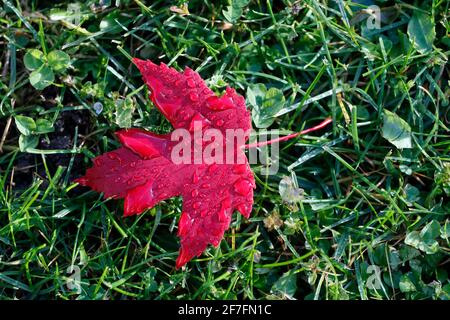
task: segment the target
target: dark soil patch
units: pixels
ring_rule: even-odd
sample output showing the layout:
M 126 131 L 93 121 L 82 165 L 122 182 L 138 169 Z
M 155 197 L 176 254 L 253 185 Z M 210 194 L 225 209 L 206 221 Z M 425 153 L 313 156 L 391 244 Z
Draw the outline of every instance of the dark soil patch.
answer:
M 55 131 L 46 135 L 42 135 L 39 142 L 38 149 L 47 150 L 69 150 L 73 148 L 76 129 L 78 126 L 78 134 L 84 135 L 89 132 L 91 114 L 86 110 L 68 111 L 61 112 L 54 126 Z M 44 182 L 40 187 L 45 189 L 49 183 L 45 180 L 47 175 L 40 155 L 26 153 L 22 153 L 16 158 L 14 171 L 13 182 L 14 190 L 25 190 L 32 184 L 34 177 L 38 176 L 44 178 Z M 50 175 L 54 175 L 59 166 L 66 168 L 69 166 L 72 157 L 74 157 L 74 161 L 69 174 L 69 182 L 83 174 L 85 169 L 82 160 L 84 155 L 65 153 L 57 153 L 55 154 L 46 154 L 45 159 Z M 17 130 L 13 129 L 10 133 L 9 138 Z

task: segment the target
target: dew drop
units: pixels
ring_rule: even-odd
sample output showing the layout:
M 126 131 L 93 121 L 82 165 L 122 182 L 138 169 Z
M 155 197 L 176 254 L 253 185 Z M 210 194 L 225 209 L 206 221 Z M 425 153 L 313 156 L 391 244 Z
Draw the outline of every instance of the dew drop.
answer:
M 195 93 L 190 93 L 189 96 L 190 100 L 194 102 L 198 101 L 199 99 L 198 95 Z
M 238 164 L 233 166 L 233 172 L 236 174 L 241 174 L 245 172 L 246 170 L 246 165 L 244 164 Z
M 220 120 L 217 120 L 215 124 L 220 127 L 221 126 L 225 125 L 224 124 L 224 120 L 222 119 L 218 119 Z
M 213 96 L 209 98 L 208 97 L 207 102 L 208 102 L 207 107 L 212 110 L 216 111 L 220 111 L 233 108 L 234 106 L 232 101 L 230 100 L 232 99 L 223 98 L 219 98 L 215 96 Z
M 196 86 L 196 84 L 194 80 L 189 78 L 187 81 L 187 86 L 193 88 L 197 87 Z
M 214 163 L 212 164 L 208 167 L 208 173 L 212 174 L 217 171 L 218 167 L 218 165 Z
M 227 216 L 226 210 L 222 208 L 219 212 L 218 215 L 219 221 L 222 222 L 226 222 L 228 217 Z
M 107 153 L 108 158 L 111 160 L 115 160 L 119 161 L 120 164 L 122 160 L 121 159 L 116 153 Z
M 193 191 L 192 189 L 191 196 L 193 197 L 197 197 L 199 193 L 198 190 L 194 189 Z
M 200 202 L 195 202 L 192 204 L 192 208 L 195 209 L 196 209 L 200 208 L 202 203 Z
M 245 196 L 249 194 L 252 189 L 252 183 L 249 181 L 245 179 L 240 179 L 234 184 L 234 188 L 237 193 L 243 196 Z
M 93 106 L 94 112 L 95 110 L 96 115 L 99 115 L 103 110 L 103 104 L 100 102 L 95 102 Z
M 229 196 L 228 196 L 222 201 L 221 206 L 222 204 L 222 209 L 226 209 L 230 208 L 231 204 L 231 200 Z
M 193 181 L 192 179 L 193 183 L 198 183 L 200 179 L 195 171 L 193 175 Z
M 243 215 L 245 216 L 249 215 L 250 211 L 249 213 L 249 208 L 246 204 L 242 203 L 237 206 L 237 210 Z

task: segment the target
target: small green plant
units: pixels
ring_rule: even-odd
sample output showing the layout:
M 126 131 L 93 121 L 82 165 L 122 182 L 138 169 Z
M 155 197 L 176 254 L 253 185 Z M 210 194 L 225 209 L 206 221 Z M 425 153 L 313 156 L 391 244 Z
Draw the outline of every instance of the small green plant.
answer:
M 55 79 L 55 73 L 63 73 L 70 65 L 70 56 L 61 50 L 54 50 L 46 55 L 41 51 L 37 49 L 29 49 L 24 57 L 24 66 L 30 71 L 29 80 L 31 85 L 38 90 L 42 90 L 51 85 Z
M 265 85 L 260 83 L 249 86 L 247 89 L 247 102 L 251 105 L 252 109 L 252 118 L 257 128 L 267 128 L 272 125 L 275 119 L 276 114 L 282 109 L 285 104 L 285 98 L 282 91 L 279 89 L 274 87 L 267 89 Z
M 48 120 L 44 118 L 40 118 L 35 121 L 33 118 L 21 115 L 17 115 L 15 118 L 15 122 L 16 126 L 20 133 L 19 140 L 19 147 L 20 151 L 25 152 L 31 149 L 35 149 L 39 142 L 39 135 L 49 133 L 54 131 L 53 124 Z

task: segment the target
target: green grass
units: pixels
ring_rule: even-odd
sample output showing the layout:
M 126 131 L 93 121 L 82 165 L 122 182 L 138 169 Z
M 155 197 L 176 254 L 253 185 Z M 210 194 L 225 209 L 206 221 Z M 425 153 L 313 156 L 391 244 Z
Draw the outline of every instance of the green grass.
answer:
M 80 22 L 67 17 L 75 8 L 72 1 L 3 1 L 0 5 L 0 264 L 0 299 L 291 299 L 449 299 L 450 174 L 449 53 L 450 47 L 449 0 L 403 2 L 363 1 L 381 6 L 381 29 L 367 29 L 366 5 L 343 1 L 240 1 L 189 1 L 190 15 L 181 15 L 168 10 L 177 1 L 105 1 L 104 9 L 90 1 L 80 4 Z M 330 115 L 334 123 L 325 130 L 280 144 L 280 170 L 276 175 L 263 176 L 260 165 L 253 166 L 257 182 L 254 208 L 249 221 L 235 214 L 231 226 L 217 250 L 212 247 L 181 270 L 174 270 L 179 245 L 176 234 L 182 199 L 170 199 L 137 217 L 122 218 L 123 204 L 120 200 L 104 200 L 101 195 L 76 186 L 72 181 L 84 173 L 93 157 L 119 146 L 113 132 L 123 126 L 141 127 L 156 132 L 169 132 L 170 125 L 149 101 L 139 73 L 130 63 L 130 56 L 165 62 L 176 68 L 193 67 L 218 94 L 229 84 L 245 96 L 247 88 L 257 83 L 281 90 L 286 100 L 270 128 L 288 133 L 311 127 Z M 39 69 L 40 75 L 54 79 L 40 91 L 30 84 L 31 69 L 24 66 L 24 56 L 34 48 L 46 55 L 55 50 L 64 51 L 71 60 Z M 305 191 L 301 198 L 287 204 L 280 198 L 279 183 L 283 179 Z M 31 134 L 20 136 L 21 116 L 45 120 Z M 71 266 L 80 268 L 82 294 L 70 289 Z M 92 106 L 101 102 L 104 108 L 98 116 Z M 387 123 L 386 110 L 394 113 L 392 122 Z M 234 24 L 224 23 L 226 17 L 235 19 Z M 233 2 L 233 15 L 225 8 Z M 412 148 L 403 148 L 409 140 Z

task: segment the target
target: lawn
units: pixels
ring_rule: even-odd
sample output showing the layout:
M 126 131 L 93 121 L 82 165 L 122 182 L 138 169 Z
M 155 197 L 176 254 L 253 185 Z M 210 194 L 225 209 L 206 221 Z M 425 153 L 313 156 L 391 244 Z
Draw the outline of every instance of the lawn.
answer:
M 402 299 L 450 299 L 450 231 L 450 123 L 449 102 L 450 0 L 404 2 L 383 0 L 296 1 L 292 0 L 153 1 L 137 0 L 69 1 L 1 0 L 0 13 L 0 299 Z M 256 134 L 269 130 L 282 136 L 312 127 L 329 117 L 333 120 L 327 127 L 279 144 L 278 171 L 265 175 L 266 163 L 251 164 L 256 180 L 253 209 L 249 220 L 236 213 L 218 248 L 212 246 L 181 269 L 174 268 L 180 244 L 177 234 L 182 205 L 181 197 L 166 200 L 137 216 L 123 218 L 124 200 L 104 199 L 101 194 L 73 182 L 91 167 L 93 158 L 120 146 L 114 131 L 131 127 L 167 134 L 173 127 L 148 98 L 149 91 L 131 57 L 162 62 L 180 71 L 187 67 L 197 71 L 215 93 L 223 94 L 228 85 L 245 97 Z

